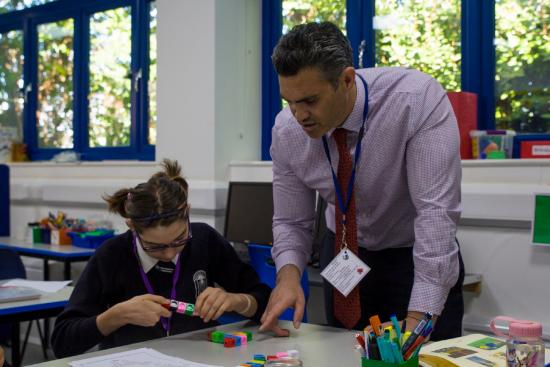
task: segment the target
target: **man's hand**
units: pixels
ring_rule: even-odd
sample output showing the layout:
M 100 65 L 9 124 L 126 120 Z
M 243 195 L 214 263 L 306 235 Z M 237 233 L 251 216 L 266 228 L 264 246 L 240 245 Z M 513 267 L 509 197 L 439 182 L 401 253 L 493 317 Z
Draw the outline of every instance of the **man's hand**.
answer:
M 101 314 L 96 319 L 96 323 L 99 330 L 102 334 L 106 336 L 123 326 L 129 324 L 140 326 L 149 327 L 154 326 L 160 319 L 160 317 L 171 317 L 171 312 L 162 306 L 164 304 L 169 304 L 169 300 L 161 296 L 148 294 L 136 296 L 127 301 L 115 305 L 108 310 Z
M 416 311 L 408 311 L 406 319 L 407 321 L 406 327 L 406 331 L 410 331 L 412 332 L 424 317 L 425 313 Z M 436 322 L 438 317 L 438 315 L 433 315 L 432 318 L 432 328 L 434 328 Z
M 278 318 L 286 309 L 290 307 L 294 308 L 293 326 L 298 329 L 304 314 L 305 298 L 303 290 L 300 284 L 301 275 L 299 270 L 295 265 L 289 264 L 279 270 L 277 277 L 277 283 L 275 288 L 272 292 L 266 309 L 261 319 L 261 324 L 260 331 L 272 330 L 278 336 L 289 336 L 289 330 L 278 327 Z

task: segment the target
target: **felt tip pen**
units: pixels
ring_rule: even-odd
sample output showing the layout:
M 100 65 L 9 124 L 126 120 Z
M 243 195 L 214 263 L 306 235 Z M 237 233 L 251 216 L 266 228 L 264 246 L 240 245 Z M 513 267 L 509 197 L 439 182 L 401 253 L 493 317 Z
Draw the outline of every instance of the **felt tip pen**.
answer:
M 370 316 L 369 321 L 372 328 L 377 337 L 381 335 L 381 330 L 380 332 L 381 327 L 381 323 L 380 319 L 378 315 L 375 315 L 371 317 Z
M 409 358 L 420 346 L 427 338 L 432 331 L 432 327 L 430 326 L 431 327 L 427 327 L 424 331 L 409 348 L 404 354 L 405 359 L 409 359 Z
M 406 332 L 406 328 L 407 322 L 406 318 L 404 319 L 403 319 L 401 327 L 401 334 L 404 334 Z
M 356 335 L 355 333 L 355 338 L 357 342 L 361 347 L 365 348 L 366 344 L 365 345 L 365 340 L 363 336 L 361 334 L 357 333 Z
M 169 304 L 163 304 L 162 306 L 168 310 L 174 312 L 187 315 L 190 316 L 194 316 L 195 314 L 195 305 L 190 303 L 181 302 L 176 300 L 171 300 Z
M 426 325 L 431 318 L 433 316 L 429 313 L 426 313 L 424 317 L 418 324 L 410 336 L 404 344 L 402 348 L 402 353 L 405 353 L 408 349 L 422 333 Z
M 401 331 L 397 318 L 395 314 L 393 314 L 389 317 L 392 323 L 394 331 L 395 329 L 397 340 L 400 340 L 401 338 Z

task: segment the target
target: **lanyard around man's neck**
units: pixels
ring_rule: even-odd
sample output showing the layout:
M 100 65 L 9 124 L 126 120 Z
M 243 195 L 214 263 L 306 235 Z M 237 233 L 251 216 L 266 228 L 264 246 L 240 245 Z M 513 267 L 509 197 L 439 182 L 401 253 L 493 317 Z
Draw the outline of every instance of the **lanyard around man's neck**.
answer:
M 322 137 L 325 152 L 331 169 L 333 181 L 334 182 L 336 197 L 341 211 L 344 224 L 345 225 L 346 212 L 348 211 L 354 186 L 356 170 L 361 152 L 361 142 L 364 135 L 368 113 L 368 87 L 366 82 L 361 75 L 357 74 L 363 83 L 365 92 L 362 124 L 358 134 L 355 152 L 355 157 L 351 175 L 348 183 L 346 199 L 345 203 L 342 193 L 342 189 L 338 181 L 337 176 L 334 170 L 332 163 L 326 135 Z

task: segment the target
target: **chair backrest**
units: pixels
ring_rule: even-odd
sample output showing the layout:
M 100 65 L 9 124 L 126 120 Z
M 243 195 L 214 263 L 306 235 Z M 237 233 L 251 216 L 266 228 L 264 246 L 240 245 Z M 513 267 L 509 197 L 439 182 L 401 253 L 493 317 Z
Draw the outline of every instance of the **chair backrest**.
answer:
M 15 252 L 11 250 L 7 249 L 0 249 L 0 280 L 15 278 L 26 278 L 26 271 L 22 261 L 19 255 Z
M 276 269 L 271 256 L 271 246 L 252 244 L 247 245 L 250 258 L 250 262 L 258 274 L 261 281 L 273 288 L 276 286 Z M 301 281 L 301 285 L 303 289 L 306 300 L 306 304 L 309 297 L 309 281 L 307 271 L 304 271 Z M 278 318 L 282 320 L 293 320 L 293 309 L 288 309 Z M 304 314 L 303 321 L 307 323 L 307 313 L 304 309 Z
M 10 191 L 9 170 L 9 166 L 0 163 L 0 236 L 10 236 Z
M 271 244 L 273 241 L 272 229 L 273 207 L 273 191 L 271 182 L 236 182 L 232 181 L 229 184 L 224 231 L 224 237 L 229 241 L 239 243 L 248 243 Z

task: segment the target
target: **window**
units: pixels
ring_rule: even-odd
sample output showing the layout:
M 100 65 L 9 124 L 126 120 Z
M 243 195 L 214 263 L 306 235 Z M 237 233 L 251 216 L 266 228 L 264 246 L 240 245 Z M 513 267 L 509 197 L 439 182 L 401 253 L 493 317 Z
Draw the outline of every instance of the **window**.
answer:
M 375 11 L 374 25 L 375 32 L 376 66 L 397 66 L 410 67 L 429 74 L 439 81 L 446 90 L 453 91 L 460 90 L 460 63 L 461 59 L 460 40 L 461 7 L 460 0 L 426 1 L 420 2 L 409 0 L 375 0 Z
M 155 3 L 151 3 L 149 18 L 149 57 L 148 62 L 149 68 L 148 73 L 148 114 L 149 118 L 148 125 L 148 144 L 152 145 L 156 144 L 157 120 L 156 90 L 157 74 L 157 45 L 156 41 L 157 19 L 157 11 Z
M 495 39 L 496 51 L 495 97 L 496 113 L 496 127 L 502 129 L 510 129 L 520 132 L 550 133 L 550 31 L 549 27 L 550 9 L 550 2 L 541 0 L 497 0 L 495 12 L 496 16 L 496 35 Z
M 37 5 L 45 4 L 55 0 L 0 0 L 0 14 L 12 11 L 26 9 L 24 8 L 31 7 Z
M 329 21 L 339 26 L 345 33 L 346 21 L 346 4 L 345 0 L 300 0 L 302 1 L 283 0 L 282 5 L 282 13 L 283 21 L 282 34 L 285 34 L 296 25 L 314 21 Z
M 263 51 L 262 78 L 262 159 L 270 159 L 271 131 L 274 119 L 280 108 L 277 79 L 270 61 L 272 51 L 281 35 L 297 23 L 328 20 L 345 28 L 353 49 L 355 62 L 357 67 L 388 66 L 410 66 L 432 75 L 448 90 L 462 90 L 478 94 L 478 128 L 483 129 L 512 129 L 518 132 L 550 132 L 550 35 L 549 31 L 550 3 L 546 0 L 428 0 L 424 1 L 402 0 L 343 0 L 336 2 L 325 0 L 264 0 L 262 9 Z
M 0 57 L 2 62 L 0 66 L 0 132 L 12 131 L 13 140 L 26 142 L 31 160 L 50 159 L 62 150 L 73 150 L 81 154 L 82 160 L 121 159 L 154 159 L 154 145 L 156 141 L 156 6 L 152 0 L 122 0 L 115 2 L 104 0 L 34 0 L 0 1 Z
M 103 147 L 126 146 L 130 145 L 131 105 L 131 45 L 131 10 L 128 6 L 95 13 L 90 18 L 90 46 L 88 108 L 88 131 L 90 147 Z
M 58 22 L 42 24 L 37 26 L 38 40 L 38 100 L 36 114 L 38 129 L 38 148 L 73 148 L 73 108 L 74 38 L 74 24 L 72 19 L 67 19 Z
M 23 56 L 21 51 L 23 43 L 23 32 L 20 30 L 13 30 L 4 33 L 0 33 L 0 134 L 4 135 L 5 139 L 18 142 L 22 141 L 22 131 L 23 109 L 24 102 L 22 90 L 23 86 Z

